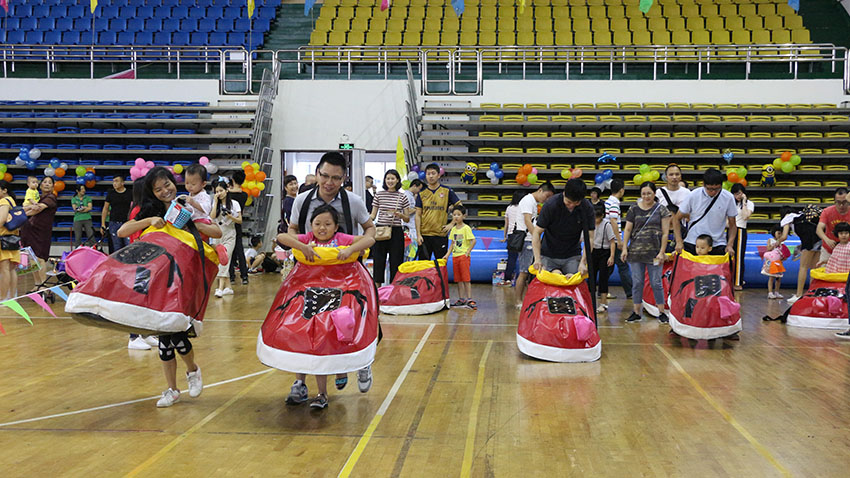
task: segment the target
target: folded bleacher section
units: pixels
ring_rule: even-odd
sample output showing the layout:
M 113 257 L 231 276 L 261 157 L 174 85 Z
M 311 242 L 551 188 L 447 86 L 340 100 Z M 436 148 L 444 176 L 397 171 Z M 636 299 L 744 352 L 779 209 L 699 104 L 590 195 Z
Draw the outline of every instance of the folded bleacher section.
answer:
M 562 46 L 725 45 L 809 44 L 811 38 L 799 15 L 783 0 L 657 0 L 645 15 L 639 10 L 637 1 L 611 0 L 528 0 L 523 10 L 519 0 L 466 0 L 464 13 L 459 18 L 448 0 L 394 0 L 389 10 L 381 11 L 377 0 L 325 0 L 311 36 L 310 46 L 433 46 L 452 47 L 456 46 L 505 47 Z M 774 48 L 763 48 L 758 54 L 773 55 L 787 52 Z M 715 54 L 732 54 L 720 47 Z M 402 51 L 392 54 L 397 57 L 407 55 Z M 500 59 L 511 59 L 501 54 Z
M 632 179 L 644 162 L 662 173 L 668 163 L 678 162 L 690 187 L 699 187 L 703 170 L 712 167 L 723 169 L 742 166 L 748 169 L 748 197 L 756 203 L 756 211 L 750 221 L 750 230 L 764 232 L 779 220 L 779 208 L 786 205 L 798 207 L 810 203 L 832 202 L 835 187 L 848 186 L 850 158 L 850 109 L 830 104 L 591 103 L 513 103 L 503 104 L 483 103 L 475 107 L 467 102 L 430 102 L 426 100 L 421 121 L 421 161 L 447 163 L 448 179 L 470 209 L 470 221 L 485 227 L 501 228 L 505 208 L 515 190 L 531 190 L 515 183 L 516 171 L 526 163 L 538 168 L 538 179 L 551 181 L 560 188 L 565 182 L 560 173 L 565 169 L 581 168 L 582 178 L 591 188 L 597 173 L 609 169 L 628 186 L 624 203 L 637 201 L 637 189 Z M 777 172 L 775 188 L 759 186 L 763 165 L 771 163 L 785 151 L 800 155 L 803 160 L 798 170 L 788 174 Z M 467 185 L 456 180 L 468 161 L 479 164 L 479 184 Z M 499 185 L 493 185 L 483 176 L 493 162 L 499 163 L 506 175 Z M 617 159 L 603 164 L 596 161 L 606 152 Z M 722 157 L 725 150 L 734 154 L 729 164 Z
M 276 8 L 280 6 L 281 0 L 257 0 L 253 19 L 248 18 L 246 0 L 101 0 L 93 16 L 87 3 L 76 0 L 27 0 L 23 2 L 9 2 L 10 10 L 6 23 L 5 43 L 24 45 L 172 46 L 242 46 L 248 48 L 250 35 L 250 48 L 255 49 L 260 47 L 276 16 Z
M 73 217 L 70 201 L 75 184 L 74 167 L 81 165 L 95 168 L 96 187 L 87 189 L 94 206 L 92 213 L 97 224 L 106 194 L 115 175 L 124 176 L 130 186 L 129 171 L 139 157 L 163 166 L 187 165 L 204 156 L 219 164 L 222 172 L 237 168 L 242 161 L 250 159 L 255 106 L 211 105 L 204 102 L 110 101 L 0 101 L 0 162 L 6 164 L 8 173 L 12 175 L 14 195 L 22 202 L 26 188 L 26 179 L 30 174 L 41 178 L 51 159 L 56 158 L 70 166 L 63 179 L 67 186 L 60 194 L 60 208 L 55 216 L 53 245 L 70 246 Z M 22 147 L 41 150 L 34 171 L 15 164 L 15 158 Z

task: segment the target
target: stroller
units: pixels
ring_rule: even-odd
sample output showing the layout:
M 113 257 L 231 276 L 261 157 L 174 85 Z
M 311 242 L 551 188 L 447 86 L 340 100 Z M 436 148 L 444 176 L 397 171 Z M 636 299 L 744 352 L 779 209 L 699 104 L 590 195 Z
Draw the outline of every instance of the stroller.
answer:
M 58 286 L 65 286 L 69 293 L 72 289 L 71 284 L 76 282 L 74 278 L 67 273 L 66 266 L 67 258 L 78 251 L 92 250 L 102 252 L 102 243 L 104 239 L 103 237 L 98 241 L 91 246 L 81 246 L 68 251 L 63 252 L 60 258 L 50 258 L 45 265 L 48 269 L 46 273 L 46 277 L 43 282 L 34 285 L 34 292 L 39 292 L 43 291 L 44 298 L 51 303 L 55 303 L 55 298 L 54 293 L 48 289 Z

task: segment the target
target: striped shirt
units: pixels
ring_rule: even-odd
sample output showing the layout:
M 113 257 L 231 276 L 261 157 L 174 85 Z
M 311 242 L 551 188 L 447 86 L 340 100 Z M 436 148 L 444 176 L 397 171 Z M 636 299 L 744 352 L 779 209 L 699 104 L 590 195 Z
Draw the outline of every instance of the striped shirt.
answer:
M 404 211 L 411 207 L 407 196 L 401 191 L 389 191 L 383 190 L 376 193 L 373 200 L 373 209 L 377 208 L 378 212 L 376 219 L 376 224 L 382 226 L 402 226 L 402 218 L 393 215 L 393 211 Z

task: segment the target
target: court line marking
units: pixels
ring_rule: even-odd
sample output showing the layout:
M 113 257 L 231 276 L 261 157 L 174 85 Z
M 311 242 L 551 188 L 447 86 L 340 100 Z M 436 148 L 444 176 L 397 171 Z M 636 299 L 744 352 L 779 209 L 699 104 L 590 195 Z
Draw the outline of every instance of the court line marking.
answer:
M 461 471 L 461 477 L 465 478 L 471 475 L 474 447 L 478 418 L 478 413 L 483 392 L 483 388 L 486 368 L 486 362 L 492 347 L 493 341 L 488 341 L 479 363 L 475 391 L 474 391 L 472 407 L 470 413 Z
M 27 423 L 68 416 L 117 407 L 151 400 L 157 399 L 162 395 L 158 395 L 149 397 L 126 401 L 73 411 L 69 412 L 13 421 L 12 422 L 0 423 L 0 427 L 10 426 L 20 424 Z M 210 388 L 250 378 L 255 376 L 271 372 L 275 369 L 268 369 L 257 372 L 229 379 L 204 386 L 204 389 Z
M 400 388 L 429 337 L 436 324 L 430 324 L 430 325 L 419 342 L 376 413 L 366 430 L 363 434 L 338 475 L 338 477 L 348 477 L 357 463 L 370 440 L 374 432 Z
M 45 380 L 48 378 L 58 376 L 71 370 L 102 358 L 106 356 L 127 349 L 122 347 L 120 348 L 105 352 L 84 361 L 75 364 L 71 366 L 42 375 L 21 385 L 14 386 L 10 390 L 0 393 L 0 397 L 2 397 L 16 393 L 21 389 L 25 389 Z
M 706 401 L 734 428 L 772 465 L 784 476 L 791 476 L 791 473 L 772 455 L 768 449 L 764 446 L 754 437 L 718 402 L 689 374 L 687 373 L 677 360 L 666 350 L 657 343 L 656 348 L 663 353 L 666 357 L 679 372 Z
M 264 375 L 246 387 L 197 423 L 174 439 L 156 453 L 125 475 L 125 477 L 134 477 L 146 470 L 152 465 L 186 439 L 220 414 L 258 385 L 268 375 Z
M 850 354 L 849 354 L 845 352 L 841 351 L 834 347 L 829 347 L 829 350 L 831 350 L 839 354 L 843 355 L 847 357 L 850 357 Z

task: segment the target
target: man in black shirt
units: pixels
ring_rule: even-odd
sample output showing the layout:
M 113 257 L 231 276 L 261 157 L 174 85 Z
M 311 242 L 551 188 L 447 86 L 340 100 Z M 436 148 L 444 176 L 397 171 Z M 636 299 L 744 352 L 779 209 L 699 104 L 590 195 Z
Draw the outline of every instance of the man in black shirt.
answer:
M 128 220 L 128 215 L 131 208 L 132 194 L 125 186 L 123 177 L 117 174 L 112 181 L 114 190 L 108 191 L 101 216 L 101 230 L 103 234 L 109 233 L 110 241 L 110 253 L 115 252 L 129 244 L 129 238 L 122 238 L 117 236 L 117 232 L 121 225 Z
M 235 281 L 235 267 L 238 261 L 243 286 L 248 284 L 248 272 L 243 243 L 243 233 L 241 223 L 235 223 L 236 233 L 236 241 L 233 253 L 233 258 L 230 260 L 229 273 L 231 283 Z M 230 192 L 230 196 L 239 203 L 244 221 L 245 214 L 245 204 L 249 196 L 242 191 L 242 183 L 246 180 L 244 171 L 238 170 L 232 176 L 233 183 Z
M 534 267 L 538 270 L 558 271 L 568 276 L 576 272 L 587 273 L 586 253 L 581 248 L 583 228 L 586 224 L 590 232 L 590 240 L 592 244 L 595 225 L 594 209 L 585 197 L 587 193 L 586 185 L 579 179 L 570 179 L 565 186 L 564 192 L 553 196 L 544 203 L 532 235 L 532 244 L 534 256 Z M 541 242 L 541 234 L 545 233 Z

